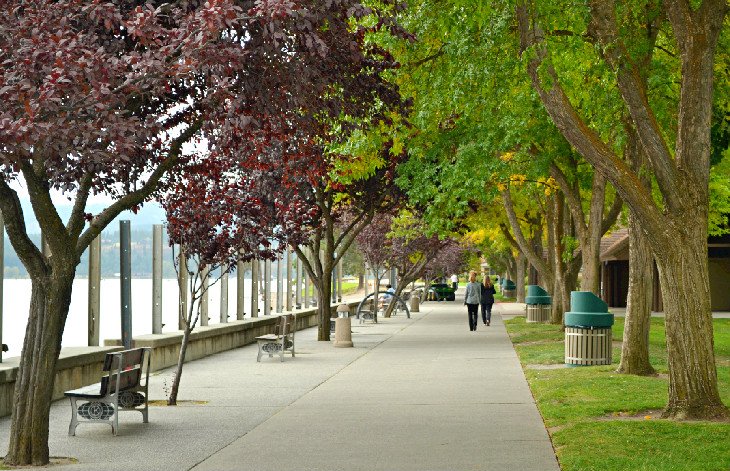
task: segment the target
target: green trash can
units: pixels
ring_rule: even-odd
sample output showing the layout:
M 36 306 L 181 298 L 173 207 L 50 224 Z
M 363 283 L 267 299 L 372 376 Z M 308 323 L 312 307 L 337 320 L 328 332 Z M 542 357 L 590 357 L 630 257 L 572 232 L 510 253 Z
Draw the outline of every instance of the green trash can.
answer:
M 503 296 L 508 297 L 515 297 L 515 294 L 516 286 L 512 280 L 506 279 L 502 281 L 502 292 Z
M 527 295 L 525 299 L 526 307 L 526 322 L 531 323 L 544 323 L 549 322 L 551 313 L 551 298 L 545 290 L 539 286 L 535 285 L 527 285 Z
M 612 326 L 614 322 L 614 315 L 608 312 L 607 304 L 591 292 L 573 291 L 571 295 L 571 311 L 565 313 L 565 363 L 569 366 L 581 366 L 610 365 L 612 361 Z

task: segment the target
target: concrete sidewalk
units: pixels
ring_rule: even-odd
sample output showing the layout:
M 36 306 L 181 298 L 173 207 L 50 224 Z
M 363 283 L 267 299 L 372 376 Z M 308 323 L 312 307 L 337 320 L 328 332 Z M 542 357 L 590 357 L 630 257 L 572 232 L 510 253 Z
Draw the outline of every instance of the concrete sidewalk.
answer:
M 59 400 L 51 409 L 50 454 L 77 458 L 79 463 L 62 467 L 66 470 L 269 470 L 559 470 L 553 449 L 499 315 L 512 305 L 496 305 L 491 327 L 480 324 L 477 332 L 469 332 L 464 305 L 459 302 L 428 302 L 410 319 L 400 316 L 375 324 L 353 325 L 354 348 L 338 349 L 316 339 L 316 329 L 297 332 L 297 358 L 256 360 L 256 346 L 249 346 L 189 363 L 184 368 L 180 399 L 194 401 L 174 408 L 162 406 L 151 408 L 149 424 L 142 424 L 139 414 L 121 416 L 120 435 L 114 438 L 106 425 L 80 425 L 74 438 L 66 435 L 70 413 L 68 402 Z M 163 399 L 172 376 L 169 369 L 151 378 L 151 399 Z M 7 448 L 9 423 L 8 418 L 0 420 L 0 447 Z

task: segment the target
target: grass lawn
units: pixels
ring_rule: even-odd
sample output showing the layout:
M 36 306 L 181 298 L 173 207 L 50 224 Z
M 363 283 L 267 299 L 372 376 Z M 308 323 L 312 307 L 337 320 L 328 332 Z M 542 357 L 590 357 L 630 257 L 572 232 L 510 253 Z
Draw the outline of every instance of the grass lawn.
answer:
M 343 282 L 342 285 L 342 295 L 349 295 L 354 293 L 357 292 L 358 286 L 358 282 Z
M 660 375 L 653 377 L 639 377 L 614 373 L 620 358 L 620 342 L 623 331 L 623 318 L 617 318 L 613 330 L 614 345 L 612 366 L 542 369 L 539 366 L 564 364 L 564 335 L 559 326 L 525 323 L 524 318 L 520 317 L 505 322 L 550 435 L 563 470 L 730 470 L 730 423 L 706 422 L 675 422 L 658 418 L 658 412 L 666 406 L 668 385 L 664 328 L 664 319 L 652 318 L 650 338 L 650 360 Z M 720 393 L 725 404 L 730 404 L 730 319 L 716 319 L 713 324 Z
M 517 298 L 513 297 L 506 297 L 500 292 L 499 292 L 494 295 L 495 301 L 496 302 L 515 302 Z

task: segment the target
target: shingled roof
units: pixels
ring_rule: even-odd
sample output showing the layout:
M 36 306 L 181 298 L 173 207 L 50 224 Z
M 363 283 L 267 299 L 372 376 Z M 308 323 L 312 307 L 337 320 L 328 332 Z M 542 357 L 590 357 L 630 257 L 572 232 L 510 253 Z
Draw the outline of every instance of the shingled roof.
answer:
M 608 235 L 604 236 L 601 240 L 600 261 L 620 260 L 628 260 L 628 249 L 629 245 L 628 232 L 628 228 L 621 228 L 613 231 Z

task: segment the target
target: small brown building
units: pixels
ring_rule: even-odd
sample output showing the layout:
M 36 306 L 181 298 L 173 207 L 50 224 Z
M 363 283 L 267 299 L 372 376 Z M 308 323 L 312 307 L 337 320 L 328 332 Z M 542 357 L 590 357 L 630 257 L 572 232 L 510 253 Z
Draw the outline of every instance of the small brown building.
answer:
M 629 275 L 629 245 L 627 229 L 619 229 L 604 237 L 601 244 L 601 298 L 611 307 L 626 307 Z M 710 284 L 712 311 L 730 311 L 730 235 L 708 238 L 708 264 Z M 657 268 L 655 264 L 654 269 L 653 311 L 663 311 Z

